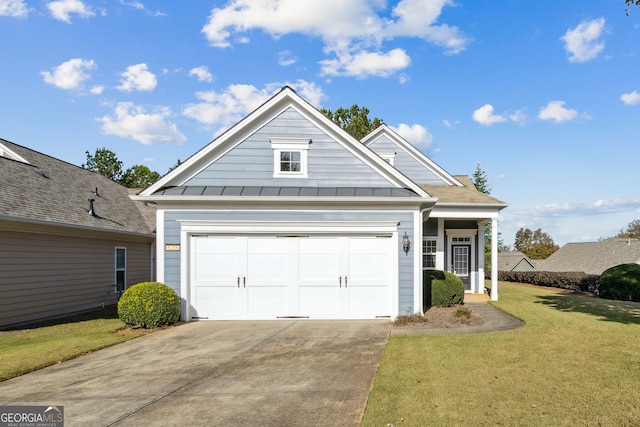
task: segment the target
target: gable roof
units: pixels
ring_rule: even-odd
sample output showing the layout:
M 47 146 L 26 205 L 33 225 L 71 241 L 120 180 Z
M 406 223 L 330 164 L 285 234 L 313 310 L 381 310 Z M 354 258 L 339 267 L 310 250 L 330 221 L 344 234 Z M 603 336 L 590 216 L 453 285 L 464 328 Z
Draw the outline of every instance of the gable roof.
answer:
M 640 239 L 611 238 L 597 242 L 568 243 L 541 262 L 536 261 L 536 270 L 542 271 L 565 272 L 581 271 L 588 274 L 601 274 L 607 269 L 614 266 L 627 263 L 640 263 Z
M 448 185 L 459 186 L 464 186 L 455 177 L 451 175 L 399 135 L 385 124 L 383 124 L 374 130 L 362 139 L 362 143 L 366 146 L 370 146 L 380 138 L 385 137 L 391 141 L 397 146 L 408 154 L 423 166 L 432 172 Z
M 0 194 L 0 220 L 18 222 L 98 230 L 151 236 L 151 231 L 140 212 L 140 208 L 129 198 L 128 189 L 98 174 L 0 138 L 0 143 L 4 149 L 11 150 L 12 156 L 0 156 L 0 180 L 2 187 Z M 89 199 L 94 199 L 94 207 L 95 217 L 89 214 Z
M 184 186 L 187 181 L 235 146 L 239 144 L 287 108 L 293 108 L 356 157 L 397 188 L 404 188 L 421 198 L 435 203 L 435 199 L 422 188 L 388 163 L 329 119 L 289 87 L 285 86 L 279 92 L 235 125 L 159 180 L 154 184 L 141 192 L 135 199 L 147 199 L 165 196 L 166 188 Z M 185 192 L 181 192 L 182 196 L 186 196 Z
M 498 252 L 498 271 L 522 271 L 524 265 L 526 270 L 531 270 L 535 269 L 536 265 L 533 261 L 528 258 L 525 254 L 519 251 L 510 251 L 506 252 Z

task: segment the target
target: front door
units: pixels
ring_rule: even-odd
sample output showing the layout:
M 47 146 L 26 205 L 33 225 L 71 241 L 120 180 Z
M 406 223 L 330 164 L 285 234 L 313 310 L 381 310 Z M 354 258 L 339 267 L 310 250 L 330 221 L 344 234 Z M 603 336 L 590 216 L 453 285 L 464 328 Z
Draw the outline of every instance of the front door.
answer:
M 452 245 L 452 258 L 451 262 L 452 268 L 452 272 L 459 277 L 463 282 L 465 290 L 470 290 L 470 253 L 471 245 Z

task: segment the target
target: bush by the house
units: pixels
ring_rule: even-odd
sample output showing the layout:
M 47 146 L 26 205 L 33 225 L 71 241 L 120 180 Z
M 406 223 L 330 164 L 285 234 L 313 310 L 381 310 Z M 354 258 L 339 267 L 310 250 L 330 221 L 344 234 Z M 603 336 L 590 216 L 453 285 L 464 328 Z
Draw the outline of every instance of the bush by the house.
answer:
M 126 325 L 147 328 L 169 325 L 176 322 L 180 317 L 181 302 L 180 297 L 170 288 L 163 283 L 155 282 L 142 282 L 129 287 L 122 295 L 118 303 L 118 313 L 119 317 Z
M 603 298 L 626 301 L 631 301 L 640 302 L 640 265 L 631 263 L 632 264 L 623 264 L 609 268 L 602 273 L 600 283 L 600 296 Z
M 498 280 L 502 281 L 531 284 L 534 285 L 558 288 L 576 291 L 589 292 L 597 294 L 600 281 L 600 276 L 587 274 L 582 272 L 557 272 L 535 271 L 498 271 Z
M 458 304 L 462 304 L 464 299 L 464 285 L 461 279 L 454 274 L 449 272 L 444 272 L 444 279 L 433 279 L 431 282 L 431 302 L 432 306 L 443 307 L 449 307 Z
M 438 280 L 445 280 L 445 272 L 441 270 L 423 270 L 423 310 L 427 310 L 428 308 L 432 306 L 432 281 L 437 279 Z

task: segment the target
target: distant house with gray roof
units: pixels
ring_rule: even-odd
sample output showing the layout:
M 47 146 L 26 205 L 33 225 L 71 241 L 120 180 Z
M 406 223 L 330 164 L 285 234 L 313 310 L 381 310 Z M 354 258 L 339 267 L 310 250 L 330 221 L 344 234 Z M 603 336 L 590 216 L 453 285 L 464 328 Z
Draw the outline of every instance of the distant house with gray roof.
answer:
M 545 260 L 536 260 L 536 270 L 541 271 L 564 272 L 581 272 L 599 275 L 607 269 L 620 264 L 633 263 L 640 264 L 640 240 L 624 238 L 612 238 L 596 242 L 568 243 L 555 252 Z
M 530 259 L 523 253 L 519 251 L 506 251 L 498 253 L 498 271 L 532 271 L 536 269 L 536 265 L 539 261 L 533 261 Z
M 0 327 L 55 317 L 115 304 L 119 295 L 127 286 L 152 279 L 154 270 L 154 214 L 144 204 L 130 200 L 128 189 L 100 175 L 0 138 L 0 256 Z

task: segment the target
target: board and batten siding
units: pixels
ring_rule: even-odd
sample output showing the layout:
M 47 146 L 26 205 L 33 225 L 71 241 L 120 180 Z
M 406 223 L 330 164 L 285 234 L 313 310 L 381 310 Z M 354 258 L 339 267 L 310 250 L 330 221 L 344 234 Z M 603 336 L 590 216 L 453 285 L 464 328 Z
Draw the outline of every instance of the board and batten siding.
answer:
M 407 256 L 402 249 L 402 236 L 406 230 L 409 235 L 413 235 L 413 212 L 400 211 L 378 212 L 356 211 L 333 211 L 329 212 L 315 211 L 252 211 L 248 212 L 212 211 L 164 211 L 165 222 L 164 226 L 165 244 L 173 244 L 180 243 L 181 231 L 180 220 L 217 221 L 246 221 L 250 222 L 263 221 L 306 221 L 310 222 L 325 221 L 329 222 L 350 221 L 394 221 L 399 223 L 397 247 L 398 265 L 398 313 L 403 314 L 408 312 L 412 313 L 421 308 L 414 306 L 414 277 L 413 256 Z M 164 282 L 179 294 L 181 290 L 180 277 L 181 268 L 180 251 L 164 251 Z
M 288 108 L 270 122 L 214 162 L 184 184 L 190 186 L 251 186 L 338 187 L 395 187 L 390 182 L 322 131 L 293 108 Z M 307 154 L 307 165 L 308 178 L 284 177 L 274 178 L 274 152 L 269 138 L 298 138 L 311 140 Z
M 428 168 L 409 153 L 397 145 L 387 137 L 383 135 L 367 146 L 373 151 L 377 153 L 395 153 L 393 164 L 395 168 L 399 170 L 416 183 L 423 185 L 448 185 L 440 177 Z
M 130 241 L 117 239 L 95 239 L 83 237 L 10 231 L 1 230 L 0 235 L 0 286 L 0 327 L 67 315 L 73 313 L 116 304 L 118 296 L 115 292 L 115 247 L 127 248 L 127 260 L 126 281 L 127 286 L 151 279 L 151 242 Z

